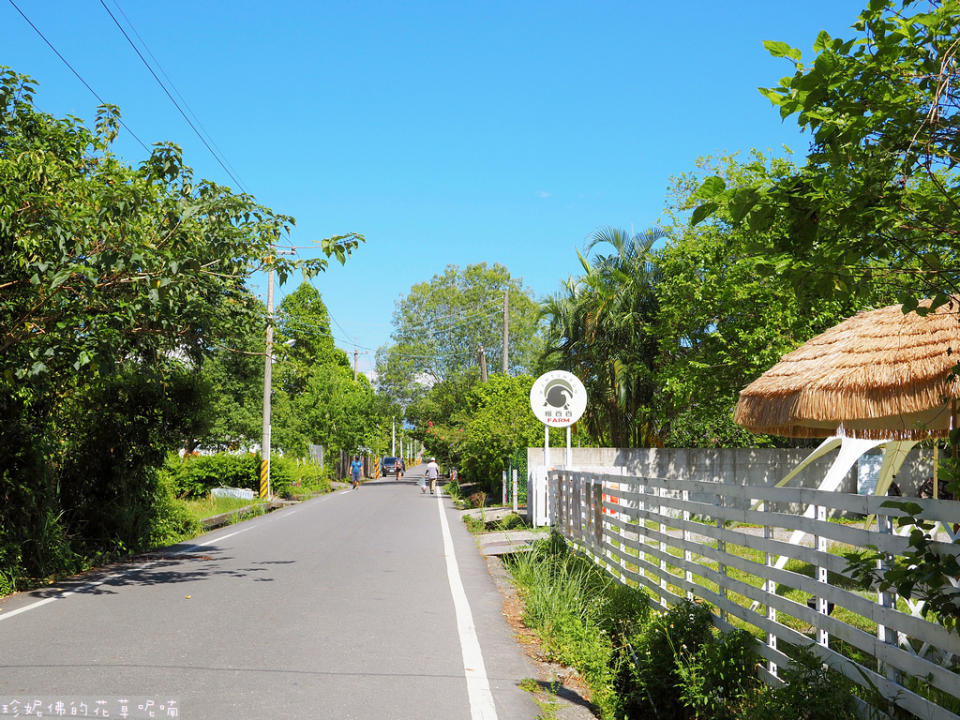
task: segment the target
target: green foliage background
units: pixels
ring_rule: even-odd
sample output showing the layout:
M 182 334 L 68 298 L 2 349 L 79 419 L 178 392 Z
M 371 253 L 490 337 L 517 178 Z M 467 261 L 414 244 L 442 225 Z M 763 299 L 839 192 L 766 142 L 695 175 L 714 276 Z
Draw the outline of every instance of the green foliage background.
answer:
M 119 110 L 103 105 L 93 130 L 74 118 L 56 118 L 35 108 L 33 80 L 0 67 L 0 305 L 0 500 L 0 592 L 16 589 L 22 581 L 77 570 L 105 554 L 131 552 L 175 536 L 186 520 L 176 509 L 160 470 L 169 451 L 211 439 L 248 440 L 256 431 L 254 400 L 262 395 L 263 342 L 256 341 L 264 326 L 263 308 L 246 286 L 251 273 L 271 266 L 283 282 L 295 269 L 309 277 L 325 269 L 330 256 L 342 262 L 363 239 L 356 233 L 322 240 L 320 258 L 295 262 L 272 256 L 273 245 L 294 220 L 260 205 L 250 196 L 193 176 L 175 143 L 159 143 L 137 168 L 125 164 L 110 150 L 119 128 Z

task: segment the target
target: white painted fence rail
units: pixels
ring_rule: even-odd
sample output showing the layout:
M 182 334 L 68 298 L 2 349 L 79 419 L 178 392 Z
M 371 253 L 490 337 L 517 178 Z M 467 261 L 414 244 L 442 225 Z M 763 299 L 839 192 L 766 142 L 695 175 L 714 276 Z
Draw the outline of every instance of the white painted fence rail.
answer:
M 960 636 L 922 617 L 922 607 L 886 594 L 860 592 L 844 575 L 846 560 L 836 552 L 875 546 L 893 559 L 908 549 L 907 539 L 894 530 L 897 510 L 881 507 L 890 498 L 829 492 L 803 488 L 784 488 L 560 470 L 549 471 L 545 501 L 548 523 L 624 583 L 643 588 L 663 607 L 689 597 L 704 600 L 715 610 L 715 622 L 722 630 L 740 626 L 766 639 L 757 646 L 767 665 L 761 671 L 766 682 L 777 683 L 778 667 L 790 662 L 784 646 L 809 646 L 826 663 L 863 687 L 872 686 L 893 704 L 921 719 L 956 720 L 960 701 Z M 935 523 L 939 551 L 960 555 L 955 526 L 960 520 L 959 502 L 911 499 L 923 508 L 920 516 Z M 858 524 L 831 522 L 829 516 L 842 514 L 861 514 L 866 520 Z M 798 506 L 815 508 L 812 518 L 795 513 Z M 802 530 L 807 535 L 797 543 L 795 533 Z M 959 594 L 957 578 L 949 579 Z

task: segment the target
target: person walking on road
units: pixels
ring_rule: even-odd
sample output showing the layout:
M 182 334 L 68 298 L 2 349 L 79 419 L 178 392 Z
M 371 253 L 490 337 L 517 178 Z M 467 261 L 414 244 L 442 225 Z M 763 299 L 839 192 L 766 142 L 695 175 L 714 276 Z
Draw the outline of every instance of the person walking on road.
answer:
M 362 469 L 362 463 L 359 457 L 355 456 L 351 464 L 351 472 L 354 491 L 359 488 Z
M 431 494 L 435 494 L 436 490 L 437 480 L 439 476 L 439 467 L 436 462 L 435 458 L 431 457 L 425 469 L 425 476 L 428 481 L 429 479 Z

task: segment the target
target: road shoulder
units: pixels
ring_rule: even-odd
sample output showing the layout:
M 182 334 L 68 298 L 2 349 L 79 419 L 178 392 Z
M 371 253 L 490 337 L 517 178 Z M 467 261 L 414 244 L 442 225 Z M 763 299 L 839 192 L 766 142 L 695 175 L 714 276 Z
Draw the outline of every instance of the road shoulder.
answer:
M 538 634 L 523 623 L 523 602 L 500 556 L 484 556 L 488 571 L 503 599 L 502 613 L 513 633 L 514 639 L 527 657 L 536 674 L 532 681 L 524 684 L 524 689 L 532 693 L 542 711 L 541 716 L 544 720 L 595 720 L 599 715 L 594 712 L 595 708 L 589 700 L 589 691 L 576 670 L 550 661 L 541 646 Z

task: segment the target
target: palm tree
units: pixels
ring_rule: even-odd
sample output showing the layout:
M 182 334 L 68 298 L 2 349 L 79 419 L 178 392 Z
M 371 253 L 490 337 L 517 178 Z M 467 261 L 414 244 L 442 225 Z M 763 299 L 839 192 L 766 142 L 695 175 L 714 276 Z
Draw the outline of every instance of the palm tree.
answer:
M 656 289 L 658 275 L 652 252 L 653 244 L 666 236 L 658 228 L 634 235 L 613 227 L 593 234 L 587 248 L 588 253 L 599 245 L 610 245 L 615 252 L 608 255 L 595 254 L 591 261 L 580 256 L 586 274 L 565 284 L 566 294 L 559 293 L 545 302 L 543 314 L 549 321 L 551 342 L 549 350 L 560 364 L 580 377 L 593 400 L 585 416 L 588 431 L 600 441 L 616 447 L 656 445 L 659 438 L 653 412 L 654 391 L 653 374 L 657 352 L 657 341 L 652 329 L 658 307 Z

